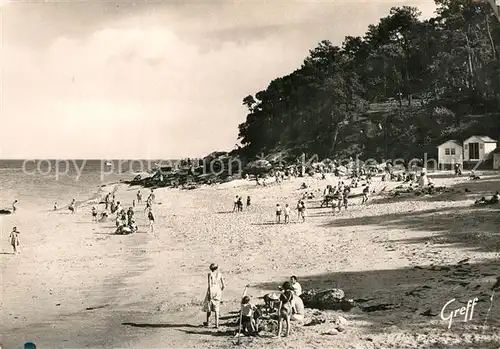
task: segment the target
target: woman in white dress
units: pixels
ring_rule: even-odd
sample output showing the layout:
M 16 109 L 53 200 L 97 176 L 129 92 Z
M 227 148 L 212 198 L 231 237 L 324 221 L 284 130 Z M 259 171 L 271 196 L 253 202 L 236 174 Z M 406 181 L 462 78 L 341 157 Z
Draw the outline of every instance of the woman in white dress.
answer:
M 224 279 L 218 268 L 217 264 L 212 263 L 210 266 L 210 271 L 208 274 L 208 287 L 203 306 L 203 311 L 207 313 L 206 322 L 204 322 L 204 326 L 208 326 L 211 314 L 211 312 L 214 312 L 215 318 L 215 327 L 218 328 L 219 326 L 220 304 L 222 296 L 222 291 L 226 288 L 225 284 Z

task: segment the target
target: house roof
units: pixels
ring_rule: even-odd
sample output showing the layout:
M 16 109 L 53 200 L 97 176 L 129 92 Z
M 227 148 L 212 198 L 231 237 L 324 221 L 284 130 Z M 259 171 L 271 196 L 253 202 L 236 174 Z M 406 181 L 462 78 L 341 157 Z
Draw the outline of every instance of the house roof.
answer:
M 474 135 L 466 139 L 468 140 L 474 137 L 480 139 L 482 142 L 487 143 L 497 143 L 497 140 L 495 140 L 488 136 Z
M 462 145 L 459 141 L 455 140 L 449 140 L 443 143 L 438 146 L 439 147 L 449 142 L 453 142 L 461 147 L 462 147 Z
M 492 154 L 500 154 L 500 146 L 498 147 L 494 150 L 493 149 Z

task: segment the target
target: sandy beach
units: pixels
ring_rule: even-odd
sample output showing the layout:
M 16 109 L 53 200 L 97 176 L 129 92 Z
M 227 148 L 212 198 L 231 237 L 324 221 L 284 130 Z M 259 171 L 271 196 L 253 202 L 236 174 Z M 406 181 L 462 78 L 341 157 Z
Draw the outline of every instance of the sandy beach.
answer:
M 157 189 L 154 210 L 156 218 L 155 234 L 148 233 L 144 205 L 137 206 L 135 212 L 139 226 L 139 233 L 125 236 L 116 235 L 113 216 L 105 223 L 92 223 L 90 211 L 92 204 L 80 207 L 74 216 L 64 209 L 52 213 L 47 207 L 21 206 L 17 214 L 1 217 L 1 241 L 0 260 L 2 283 L 0 342 L 5 349 L 20 348 L 24 342 L 31 341 L 41 348 L 234 348 L 235 316 L 244 287 L 249 284 L 248 294 L 256 301 L 295 274 L 303 288 L 339 288 L 364 307 L 340 314 L 348 321 L 344 332 L 335 332 L 328 322 L 312 326 L 293 326 L 290 338 L 274 338 L 268 333 L 259 338 L 242 337 L 240 346 L 247 348 L 417 348 L 425 349 L 500 348 L 500 294 L 496 294 L 491 305 L 491 288 L 500 272 L 500 207 L 472 207 L 474 200 L 499 190 L 500 173 L 484 173 L 479 181 L 469 181 L 466 176 L 457 178 L 448 174 L 430 175 L 437 186 L 443 185 L 460 191 L 432 196 L 389 198 L 382 194 L 401 183 L 373 181 L 375 192 L 368 205 L 360 205 L 361 197 L 352 198 L 350 208 L 333 217 L 330 209 L 319 209 L 321 193 L 327 184 L 335 184 L 337 179 L 299 178 L 265 188 L 243 180 L 193 190 Z M 221 310 L 221 327 L 217 329 L 200 327 L 205 318 L 201 307 L 206 288 L 206 275 L 211 262 L 217 262 L 228 284 Z M 307 221 L 299 224 L 295 210 L 290 224 L 274 224 L 274 208 L 277 203 L 294 206 L 304 190 L 297 189 L 305 181 L 318 198 L 307 201 Z M 464 323 L 462 315 L 455 318 L 451 328 L 439 315 L 444 305 L 453 298 L 457 300 L 450 310 L 461 307 L 476 296 L 479 300 L 471 321 Z M 115 195 L 125 208 L 131 205 L 138 188 L 119 184 Z M 21 254 L 13 256 L 8 237 L 13 225 L 20 230 Z M 239 213 L 231 213 L 235 195 L 252 196 L 252 205 Z M 314 310 L 307 309 L 306 320 L 314 315 Z M 483 326 L 490 306 L 487 325 Z M 385 304 L 385 310 L 375 310 Z

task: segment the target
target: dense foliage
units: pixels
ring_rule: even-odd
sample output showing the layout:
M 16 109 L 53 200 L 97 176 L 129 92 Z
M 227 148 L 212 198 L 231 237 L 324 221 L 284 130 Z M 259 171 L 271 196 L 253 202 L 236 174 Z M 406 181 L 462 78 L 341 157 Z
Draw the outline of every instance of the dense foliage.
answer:
M 418 8 L 406 7 L 392 8 L 388 16 L 381 19 L 377 25 L 370 25 L 364 37 L 347 37 L 340 48 L 324 40 L 308 54 L 301 67 L 289 75 L 273 80 L 265 90 L 244 98 L 243 103 L 249 110 L 246 121 L 239 126 L 240 154 L 248 157 L 284 150 L 297 154 L 316 154 L 321 158 L 350 156 L 391 158 L 421 156 L 424 152 L 434 154 L 438 144 L 448 139 L 464 139 L 473 134 L 485 134 L 495 138 L 500 136 L 500 25 L 488 4 L 474 3 L 469 0 L 436 0 L 437 8 L 436 15 L 428 20 L 421 20 Z

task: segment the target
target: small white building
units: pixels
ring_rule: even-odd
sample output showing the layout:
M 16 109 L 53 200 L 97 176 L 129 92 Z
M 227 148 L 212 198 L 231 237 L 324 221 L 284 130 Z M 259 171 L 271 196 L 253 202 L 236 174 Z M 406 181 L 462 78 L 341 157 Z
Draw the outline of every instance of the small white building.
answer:
M 450 140 L 438 146 L 438 159 L 439 169 L 444 170 L 453 168 L 456 163 L 463 165 L 463 148 L 459 141 L 455 140 Z
M 486 160 L 491 153 L 497 148 L 497 141 L 487 136 L 472 136 L 464 141 L 463 145 L 463 149 L 464 161 L 469 162 L 482 161 Z

